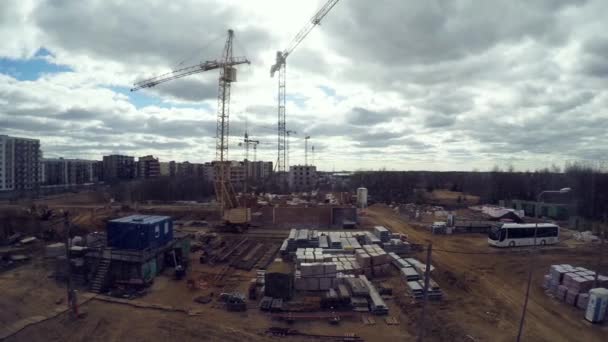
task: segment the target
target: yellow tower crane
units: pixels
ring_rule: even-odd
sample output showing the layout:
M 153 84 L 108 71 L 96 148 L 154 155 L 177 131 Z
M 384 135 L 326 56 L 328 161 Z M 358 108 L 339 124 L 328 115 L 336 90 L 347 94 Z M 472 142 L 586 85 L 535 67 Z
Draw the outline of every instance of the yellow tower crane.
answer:
M 136 91 L 143 88 L 150 88 L 162 83 L 210 70 L 219 69 L 218 102 L 218 107 L 216 133 L 216 158 L 214 162 L 215 180 L 214 184 L 216 196 L 226 225 L 238 227 L 248 227 L 251 217 L 249 208 L 240 208 L 236 195 L 230 180 L 230 164 L 228 157 L 229 117 L 231 83 L 236 81 L 236 65 L 245 64 L 250 64 L 249 60 L 244 57 L 233 57 L 233 46 L 234 32 L 230 28 L 224 47 L 221 59 L 202 62 L 192 66 L 178 69 L 166 74 L 135 83 L 131 91 Z

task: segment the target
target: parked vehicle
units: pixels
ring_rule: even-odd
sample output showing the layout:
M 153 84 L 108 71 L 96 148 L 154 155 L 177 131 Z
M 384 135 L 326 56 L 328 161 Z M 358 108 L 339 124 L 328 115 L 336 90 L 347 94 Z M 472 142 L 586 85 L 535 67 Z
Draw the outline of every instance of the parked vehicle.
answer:
M 541 245 L 554 244 L 559 242 L 559 226 L 550 223 L 528 224 L 503 223 L 492 228 L 489 233 L 488 242 L 491 246 L 500 247 L 509 247 L 522 246 Z

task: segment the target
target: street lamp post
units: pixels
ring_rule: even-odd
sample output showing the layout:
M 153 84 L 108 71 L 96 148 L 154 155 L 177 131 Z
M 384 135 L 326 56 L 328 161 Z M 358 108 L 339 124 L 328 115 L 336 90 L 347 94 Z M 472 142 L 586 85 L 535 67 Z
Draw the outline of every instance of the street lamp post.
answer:
M 523 330 L 524 323 L 527 310 L 530 289 L 532 277 L 534 266 L 534 262 L 535 258 L 532 257 L 529 263 L 529 267 L 525 299 L 519 326 L 517 338 L 517 341 L 520 342 Z M 538 226 L 539 210 L 539 204 L 543 195 L 547 193 L 554 193 L 565 194 L 570 192 L 571 188 L 567 187 L 559 190 L 547 190 L 540 192 L 537 196 L 537 201 L 535 205 L 535 215 L 536 221 L 534 231 L 534 237 L 533 246 L 529 253 L 531 253 L 536 250 L 537 234 Z

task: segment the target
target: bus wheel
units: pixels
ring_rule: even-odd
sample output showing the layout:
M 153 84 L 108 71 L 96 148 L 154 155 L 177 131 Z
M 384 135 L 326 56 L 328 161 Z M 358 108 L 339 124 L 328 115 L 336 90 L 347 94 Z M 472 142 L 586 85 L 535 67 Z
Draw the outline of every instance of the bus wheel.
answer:
M 546 242 L 544 239 L 540 241 L 540 245 L 544 246 L 545 244 L 546 246 Z
M 510 243 L 509 241 L 509 247 L 514 247 L 515 245 L 515 241 L 511 241 Z

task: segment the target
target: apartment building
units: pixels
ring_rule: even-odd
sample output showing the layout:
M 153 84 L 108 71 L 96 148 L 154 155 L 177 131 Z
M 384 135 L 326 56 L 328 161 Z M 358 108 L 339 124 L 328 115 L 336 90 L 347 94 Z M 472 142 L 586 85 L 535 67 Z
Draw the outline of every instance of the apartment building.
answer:
M 137 178 L 153 178 L 161 176 L 161 169 L 160 171 L 161 166 L 158 159 L 153 157 L 152 155 L 147 155 L 149 156 L 139 157 L 137 164 Z
M 135 178 L 136 172 L 134 157 L 130 156 L 120 155 L 109 155 L 107 156 L 103 156 L 103 176 L 105 181 L 126 180 Z
M 317 185 L 318 181 L 318 177 L 317 173 L 316 166 L 310 165 L 296 165 L 290 167 L 288 178 L 289 182 L 289 186 L 292 190 L 301 191 L 305 191 L 314 189 Z
M 34 189 L 39 185 L 40 179 L 40 161 L 41 157 L 40 144 L 39 140 L 26 138 L 14 137 L 6 135 L 0 135 L 0 191 L 23 190 L 29 190 Z
M 46 158 L 41 161 L 41 183 L 44 185 L 71 185 L 98 182 L 101 178 L 98 165 L 98 161 L 75 159 L 70 159 L 58 158 L 54 159 Z

